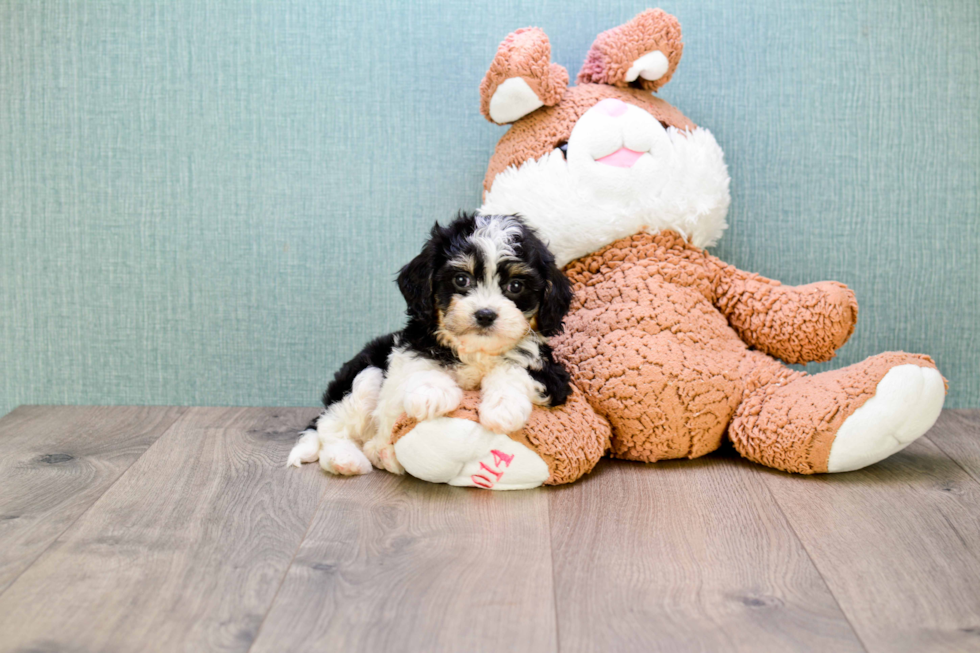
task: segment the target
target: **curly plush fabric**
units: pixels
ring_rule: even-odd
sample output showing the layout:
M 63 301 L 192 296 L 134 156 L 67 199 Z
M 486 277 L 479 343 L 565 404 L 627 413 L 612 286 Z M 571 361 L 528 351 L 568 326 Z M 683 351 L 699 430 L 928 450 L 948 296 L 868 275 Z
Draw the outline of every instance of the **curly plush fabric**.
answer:
M 830 360 L 851 335 L 857 319 L 858 307 L 852 291 L 839 282 L 822 282 L 796 287 L 789 287 L 755 274 L 745 273 L 731 266 L 725 266 L 715 303 L 746 344 L 789 363 L 823 362 Z M 713 264 L 719 263 L 715 258 Z
M 674 231 L 655 234 L 639 234 L 619 241 L 573 263 L 565 269 L 577 293 L 563 334 L 552 340 L 556 355 L 566 366 L 594 409 L 609 420 L 613 428 L 612 454 L 617 457 L 650 462 L 663 459 L 701 456 L 718 448 L 745 391 L 767 383 L 784 380 L 795 374 L 759 352 L 751 352 L 714 302 L 738 271 L 690 245 Z
M 534 451 L 548 464 L 550 475 L 545 484 L 552 485 L 569 483 L 590 472 L 609 448 L 611 431 L 607 421 L 593 412 L 579 390 L 573 388 L 573 392 L 562 407 L 554 409 L 535 409 L 523 430 L 509 436 Z M 481 393 L 474 391 L 464 392 L 463 399 L 459 407 L 447 417 L 479 421 L 478 407 Z M 396 442 L 415 427 L 417 420 L 403 414 L 393 427 L 392 442 Z
M 511 78 L 520 78 L 524 80 L 545 106 L 555 105 L 561 98 L 569 80 L 568 72 L 564 67 L 550 62 L 550 43 L 544 32 L 538 28 L 532 27 L 517 30 L 509 35 L 500 45 L 496 55 L 480 86 L 481 112 L 488 121 L 495 122 L 490 113 L 490 103 L 494 93 L 500 84 Z
M 616 98 L 644 109 L 665 126 L 672 126 L 680 130 L 693 130 L 697 126 L 677 109 L 665 101 L 639 89 L 631 88 L 624 89 L 595 84 L 574 86 L 566 90 L 559 104 L 540 108 L 515 123 L 500 140 L 489 163 L 484 182 L 484 191 L 489 191 L 497 175 L 511 166 L 517 166 L 526 161 L 540 158 L 568 140 L 574 125 L 583 114 L 603 99 Z
M 859 310 L 853 293 L 842 284 L 829 281 L 793 287 L 740 270 L 712 256 L 672 230 L 693 223 L 723 229 L 728 202 L 727 173 L 721 160 L 684 154 L 714 151 L 686 147 L 708 135 L 670 104 L 649 94 L 670 80 L 683 49 L 678 21 L 659 10 L 650 10 L 597 38 L 574 86 L 541 105 L 532 98 L 528 110 L 499 141 L 484 178 L 485 201 L 498 178 L 507 187 L 507 212 L 521 212 L 532 227 L 557 232 L 566 227 L 569 215 L 532 209 L 555 199 L 537 181 L 549 165 L 557 171 L 549 179 L 563 179 L 575 173 L 574 183 L 589 191 L 576 235 L 584 235 L 565 271 L 576 292 L 563 334 L 551 339 L 555 355 L 567 368 L 577 389 L 568 404 L 554 409 L 535 408 L 524 431 L 510 436 L 539 454 L 549 467 L 551 484 L 569 482 L 588 472 L 606 449 L 613 456 L 643 462 L 701 456 L 717 449 L 727 436 L 744 457 L 776 469 L 804 474 L 854 470 L 879 461 L 925 433 L 942 410 L 942 379 L 930 357 L 891 351 L 840 370 L 809 376 L 783 364 L 830 360 L 853 333 Z M 631 138 L 642 149 L 646 120 L 632 123 L 620 102 L 640 107 L 667 128 L 672 149 L 663 150 L 686 179 L 668 181 L 689 194 L 683 198 L 684 220 L 666 223 L 648 219 L 644 211 L 665 212 L 663 187 L 637 174 L 603 169 L 605 153 L 563 148 L 581 118 L 592 109 L 603 138 L 625 150 Z M 536 61 L 531 78 L 544 79 L 549 53 L 542 36 L 521 31 L 504 42 L 482 89 L 485 101 L 520 60 Z M 470 395 L 454 416 L 478 422 L 477 398 Z M 721 217 L 705 208 L 709 196 L 723 197 Z M 406 419 L 395 431 L 408 432 L 415 424 Z M 723 184 L 680 182 L 724 178 Z M 631 184 L 643 180 L 635 194 Z
M 601 303 L 612 297 L 618 282 L 624 281 L 633 284 L 654 274 L 671 284 L 696 288 L 725 318 L 743 343 L 791 363 L 800 363 L 830 360 L 853 332 L 858 310 L 853 293 L 839 282 L 823 282 L 796 287 L 787 286 L 756 274 L 744 272 L 689 244 L 678 233 L 667 231 L 655 235 L 639 234 L 612 244 L 569 265 L 565 270 L 576 287 L 601 287 L 610 289 L 600 297 L 592 290 L 584 290 L 576 301 Z M 614 276 L 614 284 L 601 284 Z
M 628 86 L 627 73 L 637 59 L 653 51 L 661 51 L 667 58 L 669 65 L 666 73 L 657 80 L 647 80 L 640 77 L 632 83 L 647 91 L 656 91 L 670 80 L 681 58 L 683 49 L 680 25 L 676 18 L 659 9 L 648 9 L 624 25 L 603 32 L 595 40 L 577 77 L 577 84 L 604 84 L 623 87 Z

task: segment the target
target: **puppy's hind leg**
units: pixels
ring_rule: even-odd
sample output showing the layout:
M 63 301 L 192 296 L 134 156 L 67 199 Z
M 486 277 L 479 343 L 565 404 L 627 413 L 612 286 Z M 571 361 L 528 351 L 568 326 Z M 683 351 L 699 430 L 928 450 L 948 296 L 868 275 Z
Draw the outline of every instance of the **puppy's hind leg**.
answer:
M 346 437 L 325 437 L 321 433 L 321 448 L 319 454 L 320 465 L 323 470 L 333 474 L 349 476 L 367 474 L 373 470 L 371 463 L 357 445 Z
M 315 422 L 316 430 L 310 428 L 303 432 L 288 456 L 287 466 L 299 467 L 303 464 L 319 460 L 321 467 L 327 472 L 340 475 L 358 475 L 370 472 L 372 468 L 370 463 L 353 440 L 342 418 L 338 414 L 339 402 L 323 413 Z
M 353 383 L 350 393 L 339 402 L 333 404 L 317 423 L 317 431 L 320 446 L 319 459 L 321 467 L 328 472 L 341 475 L 361 475 L 372 471 L 371 463 L 361 450 L 361 444 L 372 437 L 374 430 L 372 414 L 376 407 L 384 378 L 383 371 L 374 367 L 368 367 L 358 374 Z

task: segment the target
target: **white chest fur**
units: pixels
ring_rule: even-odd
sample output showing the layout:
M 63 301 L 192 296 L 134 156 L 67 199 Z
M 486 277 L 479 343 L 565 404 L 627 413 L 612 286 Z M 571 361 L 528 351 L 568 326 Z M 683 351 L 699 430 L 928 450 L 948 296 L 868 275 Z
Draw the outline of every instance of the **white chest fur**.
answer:
M 475 390 L 480 388 L 483 380 L 490 372 L 503 363 L 503 357 L 482 353 L 460 354 L 461 364 L 453 369 L 456 382 L 463 390 Z

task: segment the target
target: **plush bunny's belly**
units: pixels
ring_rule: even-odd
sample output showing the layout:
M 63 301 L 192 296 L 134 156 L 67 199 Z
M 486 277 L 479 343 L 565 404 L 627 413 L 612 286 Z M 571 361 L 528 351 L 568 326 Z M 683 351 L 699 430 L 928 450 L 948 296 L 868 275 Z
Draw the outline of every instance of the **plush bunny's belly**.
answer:
M 598 413 L 606 417 L 612 426 L 612 456 L 644 461 L 701 456 L 718 448 L 745 391 L 760 381 L 789 372 L 769 357 L 749 349 L 709 300 L 708 280 L 699 278 L 696 267 L 682 260 L 689 248 L 649 247 L 656 237 L 640 236 L 615 243 L 611 248 L 579 261 L 588 273 L 577 280 L 575 309 L 566 319 L 565 333 L 554 339 L 555 353 L 572 374 L 573 379 Z M 569 277 L 576 279 L 574 268 Z

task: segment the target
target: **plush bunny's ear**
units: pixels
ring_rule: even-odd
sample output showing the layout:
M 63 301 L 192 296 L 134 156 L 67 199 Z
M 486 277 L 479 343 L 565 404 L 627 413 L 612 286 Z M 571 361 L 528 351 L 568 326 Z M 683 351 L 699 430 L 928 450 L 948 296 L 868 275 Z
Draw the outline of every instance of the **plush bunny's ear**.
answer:
M 513 122 L 542 106 L 550 106 L 559 102 L 568 84 L 568 73 L 561 65 L 550 63 L 550 43 L 544 32 L 538 28 L 524 28 L 511 33 L 500 45 L 493 61 L 480 86 L 481 102 L 481 113 L 489 120 L 498 124 L 505 124 Z
M 654 92 L 668 82 L 673 74 L 681 57 L 683 48 L 680 25 L 675 17 L 659 9 L 652 9 L 643 12 L 627 23 L 602 33 L 596 38 L 576 79 L 579 84 L 594 83 L 623 87 L 634 86 Z

